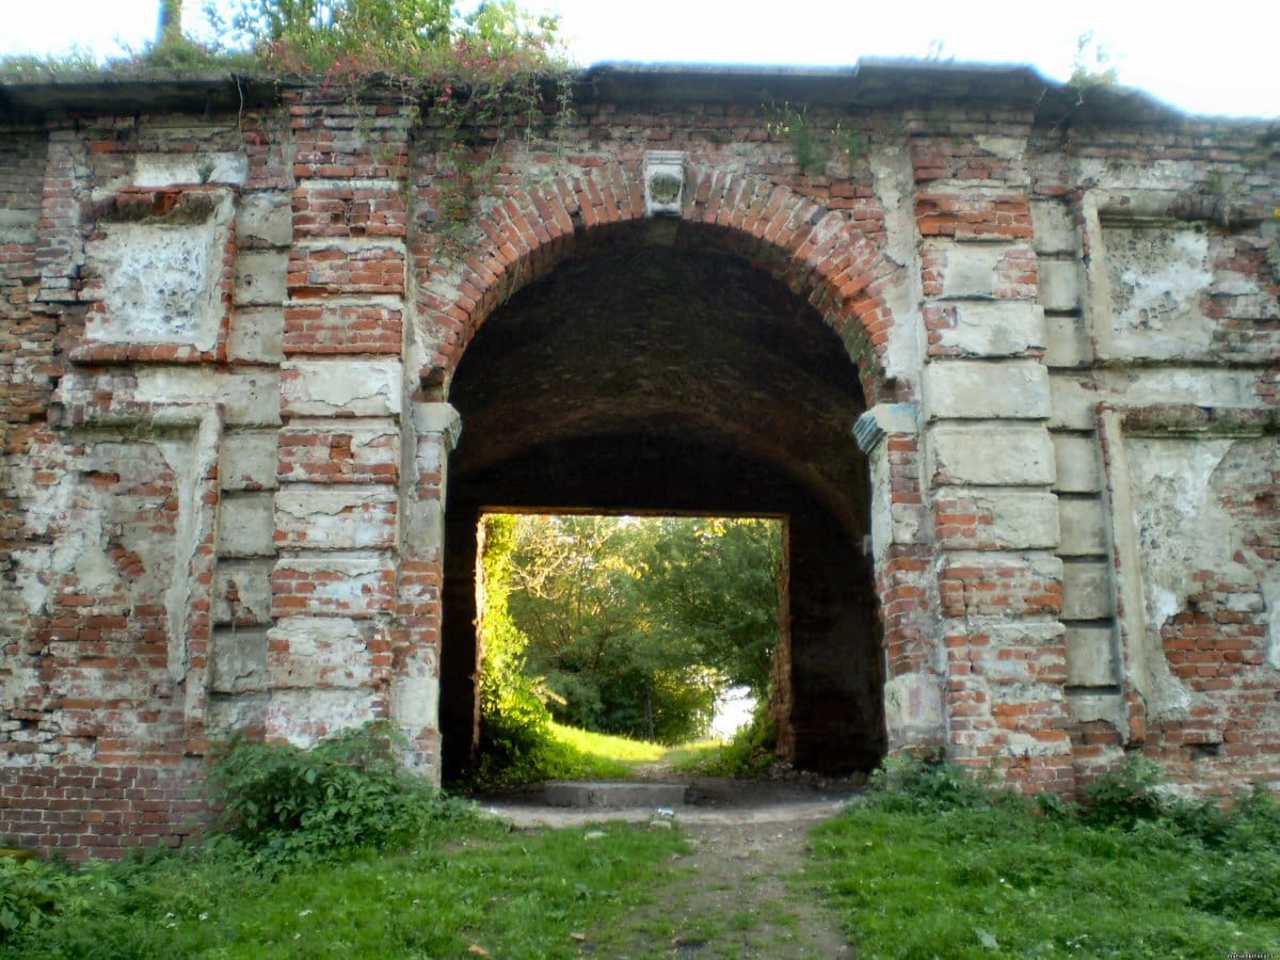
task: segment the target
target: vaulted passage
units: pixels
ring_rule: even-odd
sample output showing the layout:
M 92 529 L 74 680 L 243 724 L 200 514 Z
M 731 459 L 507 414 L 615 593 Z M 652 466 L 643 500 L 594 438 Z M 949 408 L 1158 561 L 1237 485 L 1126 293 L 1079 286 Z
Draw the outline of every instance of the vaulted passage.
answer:
M 469 764 L 476 740 L 475 533 L 478 516 L 487 508 L 776 514 L 786 518 L 789 544 L 788 621 L 775 670 L 782 748 L 798 766 L 831 772 L 871 768 L 884 752 L 881 656 L 870 562 L 863 552 L 870 493 L 867 465 L 850 432 L 865 405 L 856 368 L 840 340 L 810 306 L 764 272 L 735 257 L 701 248 L 683 225 L 670 243 L 651 245 L 636 231 L 567 263 L 544 280 L 527 287 L 490 317 L 469 345 L 450 387 L 449 400 L 460 411 L 464 428 L 449 465 L 445 567 L 441 722 L 446 776 L 455 776 Z

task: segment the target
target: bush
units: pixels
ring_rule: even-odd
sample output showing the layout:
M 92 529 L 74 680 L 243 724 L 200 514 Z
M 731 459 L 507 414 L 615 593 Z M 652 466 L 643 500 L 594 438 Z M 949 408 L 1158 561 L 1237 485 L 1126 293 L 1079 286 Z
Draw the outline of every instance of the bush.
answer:
M 1128 829 L 1140 821 L 1155 820 L 1164 814 L 1166 805 L 1158 790 L 1164 781 L 1162 770 L 1155 762 L 1140 756 L 1133 756 L 1120 768 L 1102 775 L 1086 788 L 1083 813 L 1084 822 L 1094 826 L 1116 826 Z
M 377 723 L 340 735 L 307 750 L 290 746 L 235 740 L 216 758 L 210 778 L 214 799 L 222 804 L 221 826 L 259 867 L 275 867 L 306 860 L 332 860 L 362 848 L 381 850 L 404 841 L 442 821 L 462 817 L 464 808 L 445 800 L 428 783 L 403 771 L 395 758 L 394 739 L 385 723 Z
M 0 857 L 0 943 L 4 943 L 26 931 L 39 926 L 54 915 L 72 880 L 70 875 L 43 861 L 33 860 L 20 861 L 6 857 Z
M 903 756 L 887 758 L 870 777 L 866 802 L 880 810 L 905 813 L 990 808 L 1000 803 L 1015 801 L 1015 795 L 1006 791 L 996 792 L 990 785 L 979 780 L 967 769 L 931 758 Z

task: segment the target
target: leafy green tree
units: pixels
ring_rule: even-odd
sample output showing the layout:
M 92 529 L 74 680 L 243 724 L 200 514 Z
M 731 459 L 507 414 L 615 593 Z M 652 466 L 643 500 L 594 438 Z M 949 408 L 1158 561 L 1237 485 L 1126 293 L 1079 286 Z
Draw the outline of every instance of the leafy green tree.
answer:
M 777 570 L 782 555 L 778 522 L 754 519 L 522 516 L 517 518 L 491 517 L 485 522 L 510 530 L 514 540 L 509 565 L 502 568 L 504 597 L 512 624 L 528 641 L 524 654 L 528 673 L 545 679 L 550 708 L 557 720 L 590 729 L 673 743 L 703 734 L 709 725 L 717 695 L 730 685 L 746 684 L 764 697 L 778 634 Z M 494 595 L 486 578 L 486 619 Z

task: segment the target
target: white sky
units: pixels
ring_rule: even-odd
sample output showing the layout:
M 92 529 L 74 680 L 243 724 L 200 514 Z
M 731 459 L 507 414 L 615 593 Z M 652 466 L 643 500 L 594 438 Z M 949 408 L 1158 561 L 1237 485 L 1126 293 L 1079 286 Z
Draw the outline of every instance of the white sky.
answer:
M 1052 78 L 1065 79 L 1070 73 L 1078 36 L 1090 30 L 1115 59 L 1121 83 L 1146 89 L 1163 100 L 1193 112 L 1272 117 L 1280 113 L 1280 1 L 1262 0 L 1193 4 L 1186 0 L 1055 0 L 971 3 L 921 0 L 797 0 L 763 3 L 750 0 L 525 0 L 525 8 L 559 13 L 575 59 L 585 65 L 605 60 L 822 65 L 850 65 L 861 56 L 925 56 L 934 40 L 944 43 L 944 56 L 967 60 L 1031 63 Z M 0 53 L 61 53 L 74 44 L 102 55 L 118 53 L 120 43 L 137 48 L 154 34 L 158 0 L 0 0 Z M 203 0 L 186 0 L 188 27 L 199 32 Z

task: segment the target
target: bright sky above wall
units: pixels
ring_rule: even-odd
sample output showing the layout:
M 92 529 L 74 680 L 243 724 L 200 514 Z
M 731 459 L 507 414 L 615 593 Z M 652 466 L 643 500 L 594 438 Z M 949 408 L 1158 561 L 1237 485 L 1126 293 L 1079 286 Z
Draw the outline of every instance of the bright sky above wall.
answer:
M 1218 2 L 1209 6 L 1124 0 L 1075 0 L 1069 3 L 986 2 L 982 3 L 833 0 L 643 0 L 526 0 L 525 7 L 560 14 L 573 57 L 584 66 L 606 60 L 769 64 L 850 65 L 861 56 L 924 56 L 940 41 L 944 59 L 1029 63 L 1053 79 L 1069 77 L 1079 36 L 1088 31 L 1113 55 L 1122 84 L 1139 87 L 1172 104 L 1195 113 L 1272 117 L 1280 115 L 1280 77 L 1275 46 L 1280 33 L 1280 5 L 1273 0 Z M 105 55 L 119 54 L 122 45 L 137 49 L 155 33 L 157 0 L 0 0 L 0 54 L 65 52 L 72 44 Z M 203 0 L 187 0 L 187 28 L 198 35 L 204 30 Z

